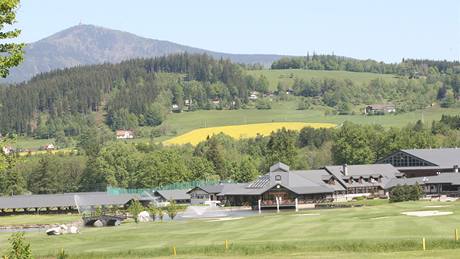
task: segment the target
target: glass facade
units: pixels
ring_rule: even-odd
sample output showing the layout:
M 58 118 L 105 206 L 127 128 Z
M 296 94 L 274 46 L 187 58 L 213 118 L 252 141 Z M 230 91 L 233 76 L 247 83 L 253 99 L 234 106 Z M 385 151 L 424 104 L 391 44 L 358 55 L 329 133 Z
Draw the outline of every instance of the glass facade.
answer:
M 383 163 L 390 164 L 391 164 L 396 167 L 406 167 L 425 166 L 430 166 L 434 165 L 430 163 L 425 161 L 418 158 L 402 152 L 398 152 L 380 161 Z

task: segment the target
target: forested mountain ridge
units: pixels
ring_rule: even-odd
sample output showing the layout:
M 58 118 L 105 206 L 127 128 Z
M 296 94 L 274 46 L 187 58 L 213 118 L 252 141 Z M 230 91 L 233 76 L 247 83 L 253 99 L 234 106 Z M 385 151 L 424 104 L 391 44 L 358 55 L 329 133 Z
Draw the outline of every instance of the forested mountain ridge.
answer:
M 139 59 L 127 61 L 117 64 L 107 64 L 77 67 L 69 69 L 60 70 L 37 76 L 26 83 L 0 89 L 0 132 L 34 133 L 48 137 L 53 136 L 57 128 L 64 131 L 66 135 L 78 135 L 86 120 L 85 116 L 101 109 L 107 109 L 107 122 L 113 129 L 133 127 L 141 125 L 155 126 L 161 123 L 173 103 L 181 109 L 187 98 L 190 102 L 189 109 L 201 109 L 212 108 L 211 100 L 215 99 L 219 100 L 219 106 L 233 106 L 237 107 L 248 100 L 248 89 L 254 88 L 258 80 L 249 80 L 248 76 L 244 75 L 241 67 L 226 60 L 216 60 L 207 55 L 190 55 L 185 53 L 151 59 Z M 107 96 L 105 108 L 101 105 Z
M 86 65 L 108 63 L 118 63 L 125 60 L 137 58 L 149 58 L 184 52 L 193 53 L 205 53 L 216 58 L 227 58 L 237 63 L 254 64 L 259 63 L 264 65 L 268 65 L 283 56 L 278 55 L 250 54 L 232 54 L 216 52 L 187 46 L 168 41 L 144 38 L 130 33 L 91 25 L 79 25 L 67 29 L 33 43 L 27 44 L 25 48 L 25 61 L 18 67 L 12 69 L 10 75 L 2 82 L 19 82 L 30 79 L 36 74 L 48 72 L 53 70 L 67 68 L 82 65 Z

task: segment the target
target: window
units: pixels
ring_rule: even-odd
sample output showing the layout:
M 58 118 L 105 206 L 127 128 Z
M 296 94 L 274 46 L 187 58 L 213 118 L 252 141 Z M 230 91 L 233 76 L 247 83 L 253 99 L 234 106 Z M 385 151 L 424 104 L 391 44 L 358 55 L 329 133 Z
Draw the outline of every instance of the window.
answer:
M 281 181 L 281 175 L 276 175 L 275 178 L 276 181 Z

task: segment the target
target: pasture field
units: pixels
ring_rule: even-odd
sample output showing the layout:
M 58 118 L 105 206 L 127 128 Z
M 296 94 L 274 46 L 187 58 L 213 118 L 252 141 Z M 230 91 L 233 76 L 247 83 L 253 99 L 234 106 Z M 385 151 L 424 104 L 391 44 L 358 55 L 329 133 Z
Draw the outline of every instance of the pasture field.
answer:
M 164 123 L 177 132 L 176 136 L 171 134 L 154 139 L 159 142 L 175 137 L 195 129 L 214 127 L 260 123 L 285 122 L 320 123 L 330 123 L 340 125 L 346 121 L 361 124 L 379 124 L 385 127 L 401 127 L 405 126 L 409 123 L 414 123 L 418 120 L 423 120 L 429 126 L 433 120 L 439 120 L 443 114 L 456 115 L 460 113 L 458 109 L 449 109 L 436 107 L 432 107 L 422 110 L 394 115 L 376 116 L 365 116 L 361 114 L 353 115 L 324 115 L 324 110 L 319 109 L 305 110 L 296 110 L 297 102 L 292 101 L 288 102 L 274 102 L 271 110 L 259 110 L 255 109 L 245 110 L 206 110 L 190 112 L 186 112 L 170 114 Z M 134 140 L 138 142 L 144 140 Z
M 232 126 L 214 127 L 198 129 L 194 130 L 174 138 L 168 140 L 162 143 L 169 145 L 180 145 L 190 143 L 188 144 L 196 145 L 204 140 L 208 137 L 216 134 L 223 133 L 235 139 L 246 138 L 252 138 L 258 135 L 262 135 L 266 136 L 279 129 L 284 128 L 291 130 L 300 131 L 303 127 L 322 128 L 326 128 L 335 127 L 335 124 L 325 123 L 311 123 L 289 122 L 278 122 L 276 123 L 261 123 L 241 125 Z
M 73 258 L 136 258 L 171 257 L 172 247 L 176 247 L 178 258 L 214 258 L 218 257 L 231 258 L 311 258 L 413 258 L 417 257 L 430 258 L 457 258 L 460 251 L 460 241 L 454 241 L 454 229 L 460 227 L 460 202 L 447 203 L 419 201 L 340 209 L 302 210 L 297 213 L 290 211 L 257 215 L 225 221 L 202 219 L 183 221 L 139 223 L 125 223 L 118 227 L 96 228 L 84 228 L 79 235 L 47 236 L 43 233 L 26 233 L 26 238 L 30 243 L 34 255 L 39 258 L 53 258 L 62 247 Z M 454 212 L 450 215 L 427 217 L 413 217 L 400 214 L 404 211 L 434 210 Z M 0 233 L 0 251 L 6 250 L 9 233 Z M 427 241 L 426 245 L 427 251 L 422 251 L 421 241 L 424 236 Z M 229 250 L 224 250 L 224 240 L 229 240 Z M 435 208 L 429 206 L 440 206 Z
M 31 149 L 36 148 L 47 145 L 47 144 L 54 143 L 54 139 L 37 139 L 31 138 L 19 137 L 14 144 L 14 146 L 20 149 Z
M 321 79 L 334 79 L 341 80 L 348 79 L 358 84 L 363 83 L 367 83 L 374 79 L 379 78 L 386 80 L 395 81 L 398 79 L 396 75 L 359 72 L 337 71 L 316 70 L 294 69 L 283 69 L 273 70 L 266 69 L 262 70 L 248 70 L 247 73 L 257 78 L 261 75 L 263 75 L 268 79 L 270 86 L 270 90 L 275 91 L 279 82 L 286 83 L 289 85 L 293 84 L 295 78 L 307 80 L 314 78 Z

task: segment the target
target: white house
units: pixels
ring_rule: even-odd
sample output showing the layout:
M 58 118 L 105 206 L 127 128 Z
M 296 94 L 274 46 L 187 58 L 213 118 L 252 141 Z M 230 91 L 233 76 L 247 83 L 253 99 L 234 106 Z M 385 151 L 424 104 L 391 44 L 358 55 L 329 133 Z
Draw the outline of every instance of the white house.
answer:
M 133 131 L 129 130 L 117 130 L 116 133 L 116 138 L 119 139 L 132 139 L 134 138 L 134 134 Z

